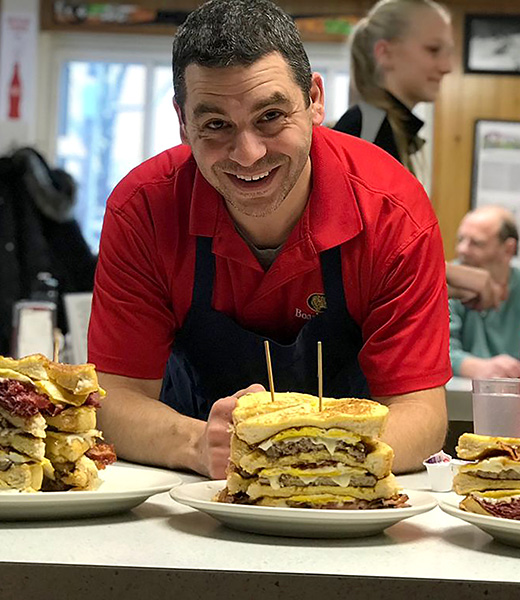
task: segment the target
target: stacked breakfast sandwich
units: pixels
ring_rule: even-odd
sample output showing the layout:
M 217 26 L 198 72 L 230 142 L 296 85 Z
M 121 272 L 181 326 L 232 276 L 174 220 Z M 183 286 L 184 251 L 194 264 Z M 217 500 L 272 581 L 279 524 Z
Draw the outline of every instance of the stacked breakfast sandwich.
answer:
M 90 364 L 78 365 L 68 365 L 50 361 L 42 355 L 37 354 L 18 359 L 0 357 L 0 490 L 37 491 L 41 489 L 55 491 L 96 489 L 100 482 L 98 470 L 115 461 L 114 449 L 103 441 L 101 432 L 96 429 L 96 409 L 99 405 L 100 395 L 104 393 L 99 386 L 94 366 Z
M 224 502 L 300 508 L 364 509 L 403 506 L 408 498 L 401 493 L 392 472 L 393 450 L 379 439 L 389 411 L 385 406 L 369 400 L 324 398 L 321 412 L 317 397 L 296 393 L 276 393 L 274 403 L 268 391 L 241 396 L 233 413 L 233 430 L 226 488 L 215 499 Z
M 456 493 L 466 496 L 460 503 L 460 508 L 466 511 L 512 519 L 520 519 L 520 438 L 498 437 L 465 433 L 459 438 L 456 450 L 459 458 L 473 462 L 461 466 L 453 481 L 453 488 Z

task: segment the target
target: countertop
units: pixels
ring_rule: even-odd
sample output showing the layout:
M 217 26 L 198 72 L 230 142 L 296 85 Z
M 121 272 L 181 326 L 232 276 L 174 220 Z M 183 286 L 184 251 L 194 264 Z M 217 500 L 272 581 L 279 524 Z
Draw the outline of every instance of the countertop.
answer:
M 331 598 L 402 598 L 406 594 L 419 594 L 422 599 L 441 599 L 520 598 L 520 549 L 500 544 L 474 526 L 447 515 L 438 508 L 394 525 L 378 536 L 355 539 L 307 539 L 275 537 L 244 533 L 225 528 L 209 516 L 176 503 L 165 493 L 154 496 L 130 512 L 110 517 L 56 521 L 0 523 L 0 599 L 5 600 L 42 600 L 123 598 L 127 600 L 174 598 L 256 599 L 267 598 L 302 599 Z M 428 489 L 425 472 L 398 478 L 407 489 Z M 184 482 L 201 481 L 199 476 L 179 473 Z

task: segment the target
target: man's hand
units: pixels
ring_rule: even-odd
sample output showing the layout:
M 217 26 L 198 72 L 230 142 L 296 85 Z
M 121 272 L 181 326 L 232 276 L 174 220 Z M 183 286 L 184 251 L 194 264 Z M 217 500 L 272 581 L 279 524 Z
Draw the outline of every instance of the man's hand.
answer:
M 225 398 L 220 399 L 213 405 L 201 440 L 202 446 L 202 452 L 203 472 L 213 479 L 224 479 L 226 475 L 226 468 L 228 464 L 230 449 L 231 428 L 232 418 L 232 412 L 235 407 L 237 399 L 246 394 L 266 390 L 261 384 L 253 384 L 246 389 L 240 390 L 233 395 Z
M 479 268 L 453 264 L 449 263 L 447 266 L 447 277 L 449 298 L 459 299 L 467 308 L 475 310 L 484 310 L 498 308 L 501 302 L 507 299 L 508 291 L 507 286 L 501 285 L 495 281 L 487 270 Z
M 460 374 L 465 377 L 494 378 L 502 377 L 513 378 L 520 377 L 520 361 L 509 355 L 502 354 L 488 359 L 473 357 L 463 360 L 460 367 Z

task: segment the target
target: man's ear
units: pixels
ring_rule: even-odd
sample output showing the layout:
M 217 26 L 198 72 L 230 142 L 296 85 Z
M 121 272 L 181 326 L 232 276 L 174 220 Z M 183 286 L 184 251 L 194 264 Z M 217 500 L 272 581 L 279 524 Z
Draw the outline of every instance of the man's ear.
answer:
M 511 237 L 506 239 L 504 243 L 508 254 L 511 258 L 517 254 L 518 244 L 517 240 Z
M 180 127 L 180 135 L 182 143 L 189 145 L 188 136 L 187 138 L 186 128 L 183 115 L 183 111 L 173 96 L 172 102 L 178 118 Z
M 324 95 L 323 79 L 319 73 L 313 73 L 310 92 L 310 96 L 312 116 L 312 121 L 313 125 L 317 126 L 322 124 L 325 116 Z

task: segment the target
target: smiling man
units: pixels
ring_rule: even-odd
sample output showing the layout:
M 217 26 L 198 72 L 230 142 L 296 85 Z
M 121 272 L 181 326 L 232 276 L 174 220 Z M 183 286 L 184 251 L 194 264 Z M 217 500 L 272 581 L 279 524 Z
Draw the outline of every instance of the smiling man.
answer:
M 173 46 L 174 101 L 184 144 L 158 155 L 132 171 L 115 189 L 108 201 L 102 237 L 89 336 L 89 359 L 96 363 L 109 399 L 101 408 L 101 426 L 121 458 L 175 468 L 188 468 L 217 478 L 223 476 L 229 454 L 229 424 L 236 399 L 247 390 L 257 390 L 268 384 L 263 342 L 269 338 L 276 389 L 316 393 L 317 341 L 323 341 L 324 394 L 337 397 L 372 397 L 390 406 L 385 438 L 396 450 L 395 471 L 417 469 L 424 457 L 442 447 L 447 419 L 442 385 L 450 378 L 447 300 L 442 246 L 437 222 L 424 191 L 413 176 L 382 151 L 361 141 L 320 126 L 324 118 L 323 79 L 313 74 L 294 23 L 279 7 L 265 0 L 212 0 L 191 14 L 175 36 Z

